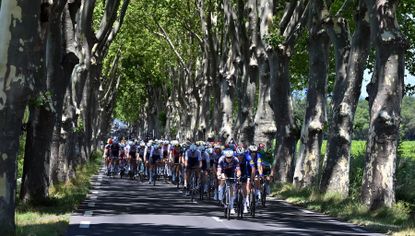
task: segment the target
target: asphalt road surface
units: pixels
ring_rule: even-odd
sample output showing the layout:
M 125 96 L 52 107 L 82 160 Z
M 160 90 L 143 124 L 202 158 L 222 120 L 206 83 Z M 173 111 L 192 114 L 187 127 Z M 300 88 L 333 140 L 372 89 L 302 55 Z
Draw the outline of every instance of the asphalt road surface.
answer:
M 94 235 L 114 235 L 118 236 L 131 235 L 224 235 L 228 236 L 233 235 L 382 235 L 376 233 L 372 233 L 363 228 L 349 223 L 345 223 L 330 217 L 299 208 L 275 199 L 269 201 L 267 207 L 257 209 L 256 218 L 246 217 L 241 221 L 234 217 L 229 221 L 223 218 L 223 208 L 214 202 L 208 200 L 193 202 L 173 185 L 159 182 L 155 186 L 133 180 L 114 178 L 109 178 L 103 174 L 103 169 L 100 174 L 93 177 L 92 182 L 93 186 L 88 197 L 75 213 L 71 216 L 69 228 L 67 232 L 67 236 Z

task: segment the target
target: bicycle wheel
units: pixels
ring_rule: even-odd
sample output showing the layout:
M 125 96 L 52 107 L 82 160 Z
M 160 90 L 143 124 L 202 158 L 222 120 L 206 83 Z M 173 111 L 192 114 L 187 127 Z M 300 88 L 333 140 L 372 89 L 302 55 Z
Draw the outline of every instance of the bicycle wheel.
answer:
M 194 198 L 195 184 L 195 174 L 193 170 L 190 172 L 192 172 L 191 175 L 191 179 L 190 190 L 191 200 L 193 203 Z
M 156 168 L 157 168 L 156 166 L 153 170 L 153 186 L 157 185 L 156 184 L 157 175 L 157 171 Z
M 266 190 L 265 185 L 264 185 L 261 191 L 261 203 L 262 207 L 265 207 L 266 203 Z
M 256 208 L 255 210 L 256 205 L 254 204 L 256 204 L 255 201 L 256 196 L 255 195 L 255 191 L 251 190 L 250 197 L 250 215 L 255 218 L 255 212 Z
M 203 178 L 204 177 L 200 178 L 199 183 L 199 199 L 202 200 L 203 200 L 204 190 L 204 183 Z
M 229 221 L 231 217 L 230 210 L 231 212 L 230 201 L 230 188 L 228 187 L 226 187 L 227 191 L 226 197 L 227 199 L 226 198 L 227 212 L 227 218 Z
M 238 216 L 241 220 L 243 217 L 243 196 L 241 190 L 238 190 L 238 202 L 237 200 L 238 208 Z

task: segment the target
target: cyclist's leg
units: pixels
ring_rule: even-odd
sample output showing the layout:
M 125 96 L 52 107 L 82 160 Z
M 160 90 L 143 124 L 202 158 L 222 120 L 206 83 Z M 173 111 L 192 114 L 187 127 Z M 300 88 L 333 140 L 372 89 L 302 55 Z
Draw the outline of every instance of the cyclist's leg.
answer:
M 218 200 L 219 200 L 223 202 L 224 194 L 225 182 L 226 181 L 222 179 L 217 182 L 219 182 L 218 185 Z

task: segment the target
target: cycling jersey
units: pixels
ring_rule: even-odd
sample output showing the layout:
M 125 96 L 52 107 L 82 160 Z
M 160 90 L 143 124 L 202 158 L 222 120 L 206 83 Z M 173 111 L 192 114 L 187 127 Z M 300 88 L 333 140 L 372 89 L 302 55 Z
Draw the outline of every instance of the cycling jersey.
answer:
M 261 165 L 262 167 L 262 159 L 260 154 L 258 153 L 255 154 L 257 155 L 252 155 L 252 153 L 247 153 L 246 158 L 250 161 L 250 165 L 253 169 L 255 166 L 256 170 L 258 170 L 258 166 Z
M 240 165 L 241 175 L 241 182 L 246 183 L 248 178 L 250 177 L 251 171 L 250 159 L 247 158 L 246 155 L 240 161 L 239 167 Z
M 180 158 L 181 152 L 179 148 L 179 150 L 175 148 L 173 148 L 171 152 L 172 158 L 174 163 L 177 164 L 180 162 Z
M 219 154 L 214 151 L 211 155 L 210 158 L 211 167 L 212 166 L 217 166 L 219 159 L 222 155 L 222 150 Z
M 204 151 L 201 153 L 202 165 L 202 170 L 204 170 L 204 171 L 209 168 L 210 164 L 210 158 L 208 153 Z
M 230 162 L 228 162 L 225 157 L 226 156 L 223 156 L 219 159 L 218 164 L 218 174 L 220 174 L 224 173 L 226 177 L 234 178 L 237 170 L 240 170 L 238 158 L 234 157 L 233 156 Z
M 111 147 L 111 157 L 114 158 L 118 158 L 120 154 L 120 145 L 117 143 L 112 143 L 110 149 Z
M 162 151 L 161 153 L 161 149 L 160 147 L 154 148 L 156 147 L 152 147 L 150 153 L 150 162 L 151 164 L 155 164 L 157 160 L 159 160 L 161 157 Z
M 199 161 L 201 161 L 202 160 L 201 153 L 199 150 L 197 150 L 193 152 L 191 150 L 187 150 L 185 154 L 185 159 L 188 163 L 188 167 L 192 168 L 193 167 L 197 167 L 199 165 Z
M 170 147 L 170 145 L 163 145 L 162 148 L 162 154 L 163 158 L 167 158 L 169 153 Z

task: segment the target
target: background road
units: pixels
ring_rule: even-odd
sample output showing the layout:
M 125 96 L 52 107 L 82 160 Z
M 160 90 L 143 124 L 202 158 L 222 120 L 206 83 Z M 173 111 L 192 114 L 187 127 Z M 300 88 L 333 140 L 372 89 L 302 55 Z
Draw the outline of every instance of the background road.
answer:
M 222 207 L 211 201 L 198 201 L 193 203 L 181 191 L 177 190 L 175 186 L 158 182 L 156 186 L 150 185 L 146 182 L 141 183 L 135 180 L 112 178 L 103 175 L 103 169 L 100 174 L 94 177 L 92 182 L 93 186 L 87 199 L 70 218 L 70 224 L 67 236 L 84 235 L 195 235 L 199 236 L 206 235 L 335 235 L 382 235 L 376 233 L 372 233 L 362 228 L 352 224 L 341 222 L 333 218 L 296 207 L 275 199 L 269 201 L 267 207 L 257 209 L 256 218 L 246 217 L 242 220 L 233 219 L 229 220 L 224 219 Z

